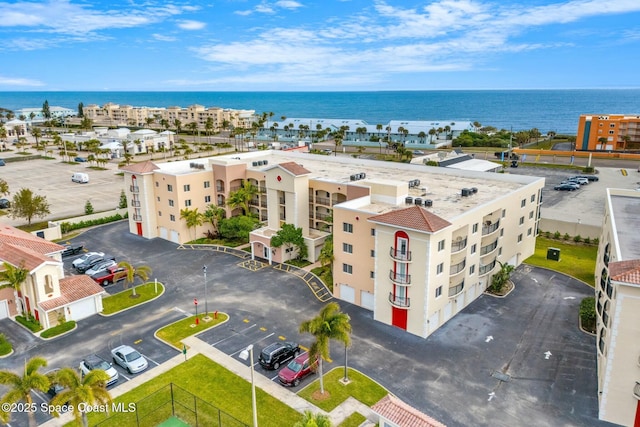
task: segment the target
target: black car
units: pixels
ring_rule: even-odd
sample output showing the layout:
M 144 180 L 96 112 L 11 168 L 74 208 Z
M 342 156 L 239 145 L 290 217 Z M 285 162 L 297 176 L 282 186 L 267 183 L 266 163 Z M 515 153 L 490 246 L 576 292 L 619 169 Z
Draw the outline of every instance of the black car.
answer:
M 0 200 L 0 209 L 5 209 L 10 207 L 10 201 L 7 199 L 3 198 L 1 199 Z
M 66 248 L 63 250 L 61 254 L 63 258 L 74 255 L 76 255 L 81 252 L 84 248 L 85 247 L 81 244 L 68 244 L 63 246 Z
M 283 363 L 298 356 L 300 352 L 300 348 L 297 343 L 289 342 L 276 342 L 264 348 L 260 353 L 258 360 L 261 366 L 266 369 L 275 370 L 279 368 Z
M 594 175 L 578 175 L 574 177 L 577 178 L 585 178 L 589 181 L 591 182 L 595 182 L 599 181 L 599 177 L 598 177 Z
M 565 183 L 557 185 L 554 188 L 554 190 L 565 191 L 574 191 L 578 189 L 575 184 Z
M 82 262 L 75 266 L 76 270 L 80 273 L 84 273 L 99 263 L 108 260 L 114 260 L 115 262 L 115 257 L 108 255 L 92 255 Z

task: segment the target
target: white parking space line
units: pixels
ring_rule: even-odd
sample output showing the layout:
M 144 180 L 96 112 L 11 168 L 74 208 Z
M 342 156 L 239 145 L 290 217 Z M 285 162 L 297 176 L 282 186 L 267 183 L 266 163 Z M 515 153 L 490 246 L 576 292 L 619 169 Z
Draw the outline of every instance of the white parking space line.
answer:
M 274 333 L 272 333 L 260 339 L 250 344 L 256 344 L 276 334 Z M 230 354 L 230 356 L 234 357 L 236 355 L 245 350 L 248 345 L 247 343 L 247 346 L 245 346 L 235 352 Z
M 222 339 L 218 341 L 213 343 L 212 346 L 216 346 L 216 345 L 221 343 L 236 336 L 245 332 L 257 326 L 257 324 L 254 324 L 240 331 L 236 332 L 228 337 Z
M 47 403 L 48 401 L 49 400 L 45 398 L 43 393 L 38 392 L 34 392 L 34 395 L 44 402 Z
M 190 317 L 191 315 L 191 314 L 184 310 L 178 307 L 174 307 L 173 310 L 181 313 L 185 315 L 185 317 Z
M 278 380 L 278 376 L 277 374 L 271 378 L 270 379 L 271 381 L 275 381 Z
M 157 366 L 159 366 L 159 363 L 155 361 L 147 356 L 143 355 L 147 360 L 151 362 Z
M 130 379 L 130 378 L 123 374 L 120 374 L 120 376 L 121 376 L 127 380 L 128 382 Z

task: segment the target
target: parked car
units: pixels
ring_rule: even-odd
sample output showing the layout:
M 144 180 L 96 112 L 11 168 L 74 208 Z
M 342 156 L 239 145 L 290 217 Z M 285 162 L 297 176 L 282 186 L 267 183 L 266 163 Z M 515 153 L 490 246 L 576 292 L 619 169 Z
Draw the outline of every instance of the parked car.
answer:
M 118 381 L 119 375 L 115 368 L 108 362 L 99 356 L 95 354 L 86 357 L 80 364 L 80 372 L 83 377 L 93 370 L 99 369 L 103 370 L 108 374 L 109 378 L 107 382 L 106 387 L 114 384 Z
M 595 182 L 599 181 L 599 177 L 598 177 L 594 175 L 577 175 L 574 177 L 579 178 L 585 178 L 589 181 L 591 182 Z
M 75 157 L 74 160 L 76 162 L 87 162 L 87 159 L 82 157 Z
M 554 186 L 554 190 L 563 191 L 574 191 L 578 189 L 579 187 L 574 184 L 568 183 L 561 183 L 561 184 Z
M 65 249 L 62 251 L 61 255 L 63 258 L 79 254 L 84 248 L 85 247 L 81 244 L 68 244 L 64 245 Z
M 131 374 L 143 371 L 148 368 L 148 362 L 138 351 L 127 345 L 122 345 L 115 348 L 111 351 L 114 362 L 126 370 Z
M 589 179 L 585 178 L 575 176 L 573 177 L 568 178 L 568 181 L 571 181 L 579 183 L 581 185 L 585 185 L 589 183 Z
M 291 342 L 276 342 L 269 345 L 262 350 L 258 358 L 260 364 L 264 369 L 276 370 L 285 362 L 293 358 L 297 357 L 300 352 L 300 349 L 298 344 Z
M 5 166 L 6 164 L 4 160 L 2 159 L 0 159 L 0 166 Z
M 76 259 L 72 262 L 72 265 L 75 269 L 79 265 L 83 263 L 88 259 L 93 256 L 100 255 L 100 256 L 104 256 L 104 252 L 88 252 Z
M 581 185 L 581 184 L 575 181 L 567 180 L 560 182 L 560 184 L 562 184 L 571 185 L 575 187 L 575 189 L 580 189 Z
M 108 268 L 116 265 L 116 261 L 112 259 L 105 259 L 103 260 L 98 262 L 84 272 L 86 274 L 90 276 L 101 273 L 105 272 Z
M 45 374 L 50 380 L 50 386 L 48 390 L 47 389 L 47 394 L 52 398 L 54 397 L 63 390 L 64 390 L 64 387 L 59 384 L 55 381 L 55 377 L 59 369 L 54 369 L 52 370 L 45 373 Z
M 309 358 L 309 353 L 304 353 L 293 360 L 279 372 L 278 377 L 281 384 L 285 386 L 298 386 L 302 379 L 311 374 L 312 374 L 315 368 L 311 366 Z
M 119 267 L 117 264 L 109 267 L 104 271 L 91 275 L 92 279 L 102 286 L 106 286 L 114 282 L 115 275 L 125 270 L 124 267 Z M 125 278 L 123 277 L 118 280 L 122 280 Z
M 418 150 L 413 150 L 412 153 L 414 155 L 424 155 L 424 151 Z
M 0 209 L 5 209 L 10 208 L 10 202 L 8 199 L 4 198 L 0 199 Z

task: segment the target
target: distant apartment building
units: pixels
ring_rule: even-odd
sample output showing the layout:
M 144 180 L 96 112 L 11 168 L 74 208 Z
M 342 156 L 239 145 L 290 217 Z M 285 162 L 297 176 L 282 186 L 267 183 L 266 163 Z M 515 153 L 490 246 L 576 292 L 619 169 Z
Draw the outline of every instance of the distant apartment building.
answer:
M 599 419 L 626 426 L 640 427 L 640 235 L 637 231 L 640 227 L 640 193 L 630 190 L 608 189 L 603 222 L 602 235 L 600 239 L 596 264 L 596 288 L 595 292 L 597 317 L 597 368 L 599 411 Z
M 23 117 L 26 122 L 30 124 L 33 123 L 42 123 L 50 119 L 45 117 L 44 113 L 41 108 L 25 108 L 14 111 L 17 118 Z M 62 119 L 73 116 L 77 115 L 77 111 L 68 108 L 57 106 L 50 106 L 49 108 L 50 118 L 58 118 Z
M 147 162 L 123 167 L 126 192 L 129 200 L 129 232 L 148 238 L 159 237 L 180 244 L 203 236 L 211 226 L 207 224 L 189 229 L 180 215 L 180 209 L 197 209 L 202 213 L 209 204 L 225 208 L 228 216 L 239 214 L 227 206 L 228 197 L 247 180 L 259 190 L 250 203 L 250 209 L 262 222 L 262 226 L 250 234 L 252 256 L 268 263 L 288 261 L 298 254 L 287 247 L 272 247 L 271 238 L 285 222 L 302 229 L 310 261 L 317 260 L 325 240 L 332 235 L 334 248 L 333 293 L 335 297 L 371 310 L 375 319 L 422 337 L 428 336 L 482 293 L 502 263 L 518 265 L 534 251 L 544 179 L 520 175 L 489 173 L 282 151 L 257 151 L 247 153 L 166 163 Z
M 576 149 L 586 151 L 624 151 L 632 148 L 636 150 L 640 148 L 640 115 L 607 114 L 609 115 L 581 115 L 579 119 L 576 142 Z
M 136 107 L 128 105 L 123 105 L 108 103 L 101 106 L 93 104 L 83 107 L 83 112 L 85 117 L 92 120 L 96 125 L 111 126 L 131 126 L 160 128 L 164 126 L 168 129 L 176 129 L 176 119 L 180 124 L 182 130 L 187 130 L 190 123 L 196 123 L 199 130 L 205 130 L 218 131 L 226 126 L 250 128 L 255 116 L 255 110 L 244 110 L 226 109 L 218 107 L 206 107 L 199 105 L 192 105 L 186 108 L 175 106 L 165 108 L 155 107 Z

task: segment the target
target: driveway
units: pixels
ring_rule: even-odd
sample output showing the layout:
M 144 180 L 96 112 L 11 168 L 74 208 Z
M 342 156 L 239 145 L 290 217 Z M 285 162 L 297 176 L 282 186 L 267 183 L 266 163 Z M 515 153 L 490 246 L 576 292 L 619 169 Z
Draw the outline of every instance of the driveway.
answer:
M 425 340 L 373 320 L 371 312 L 341 301 L 341 308 L 352 316 L 353 344 L 349 351 L 349 365 L 370 376 L 406 402 L 450 426 L 508 426 L 530 424 L 534 419 L 537 426 L 587 426 L 608 425 L 597 420 L 595 338 L 578 330 L 578 306 L 582 298 L 594 294 L 592 289 L 576 280 L 545 270 L 522 266 L 512 274 L 516 289 L 506 298 L 482 296 Z M 155 329 L 194 312 L 193 299 L 198 298 L 202 309 L 205 298 L 202 266 L 207 265 L 207 300 L 210 311 L 219 310 L 231 315 L 228 324 L 202 334 L 202 338 L 233 357 L 250 342 L 259 349 L 276 338 L 297 341 L 304 346 L 310 345 L 311 337 L 297 333 L 299 323 L 314 316 L 322 306 L 302 280 L 295 276 L 267 267 L 254 272 L 239 266 L 240 259 L 231 255 L 207 251 L 179 250 L 175 244 L 158 239 L 146 240 L 129 233 L 125 221 L 91 229 L 74 239 L 90 250 L 102 250 L 137 265 L 144 264 L 153 267 L 153 276 L 166 285 L 165 295 L 147 305 L 110 317 L 95 316 L 79 322 L 79 329 L 69 335 L 45 342 L 36 339 L 1 364 L 18 370 L 26 357 L 41 355 L 49 359 L 50 367 L 77 366 L 83 355 L 94 353 L 110 358 L 109 349 L 123 343 L 135 346 L 152 361 L 150 368 L 178 354 L 175 350 L 157 341 L 153 336 Z M 332 342 L 332 362 L 327 368 L 343 365 L 344 347 Z M 121 382 L 128 380 L 128 374 L 121 370 Z M 23 425 L 24 420 L 15 419 L 12 425 Z M 273 379 L 275 373 L 269 371 L 263 373 Z

